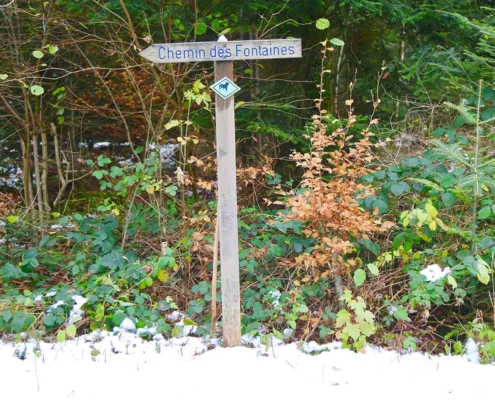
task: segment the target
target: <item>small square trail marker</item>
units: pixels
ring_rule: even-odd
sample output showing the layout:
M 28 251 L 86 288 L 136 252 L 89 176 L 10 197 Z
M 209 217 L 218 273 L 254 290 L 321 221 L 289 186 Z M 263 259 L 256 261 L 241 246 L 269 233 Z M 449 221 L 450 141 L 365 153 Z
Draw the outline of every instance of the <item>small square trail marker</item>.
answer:
M 216 119 L 216 141 L 218 164 L 218 196 L 222 305 L 223 342 L 226 347 L 241 346 L 240 295 L 238 237 L 236 169 L 235 144 L 235 111 L 233 94 L 241 90 L 233 81 L 233 60 L 242 60 L 286 58 L 302 58 L 301 39 L 254 40 L 244 41 L 229 41 L 222 35 L 217 42 L 202 42 L 155 44 L 142 51 L 140 55 L 154 63 L 169 63 L 215 61 L 215 82 L 211 87 L 216 93 L 215 105 Z
M 240 90 L 241 90 L 239 86 L 238 86 L 227 77 L 224 77 L 218 81 L 213 84 L 213 85 L 209 87 L 218 95 L 223 99 L 225 100 Z

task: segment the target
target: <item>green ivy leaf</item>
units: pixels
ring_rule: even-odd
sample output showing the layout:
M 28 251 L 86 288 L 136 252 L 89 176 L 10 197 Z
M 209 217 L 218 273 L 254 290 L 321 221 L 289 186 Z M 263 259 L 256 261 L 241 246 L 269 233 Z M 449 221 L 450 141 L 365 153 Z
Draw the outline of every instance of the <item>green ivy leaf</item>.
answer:
M 9 311 L 5 311 L 2 315 L 2 316 L 4 320 L 4 321 L 8 323 L 10 319 L 11 319 L 13 314 Z
M 429 216 L 433 219 L 434 219 L 437 217 L 438 213 L 437 209 L 430 203 L 426 203 L 425 206 L 425 210 Z
M 441 187 L 445 188 L 449 188 L 454 186 L 457 180 L 457 178 L 455 175 L 451 174 L 445 174 L 447 175 L 443 176 L 440 183 Z
M 316 21 L 316 28 L 320 30 L 324 30 L 328 28 L 329 28 L 330 24 L 329 20 L 325 18 L 321 18 Z
M 478 219 L 486 219 L 490 217 L 492 213 L 491 208 L 488 206 L 484 206 L 486 207 L 482 207 L 478 213 Z
M 120 326 L 120 325 L 122 322 L 127 316 L 125 313 L 119 312 L 115 314 L 112 320 L 112 322 L 114 325 L 115 326 Z
M 54 54 L 58 52 L 59 48 L 58 46 L 50 45 L 48 48 L 49 53 L 53 55 Z
M 43 52 L 39 50 L 36 50 L 32 52 L 33 57 L 38 58 L 36 59 L 40 59 L 44 57 L 44 53 Z
M 347 323 L 343 330 L 343 333 L 347 333 L 355 342 L 359 337 L 361 332 L 359 326 L 359 325 L 352 323 Z
M 336 38 L 334 38 L 330 40 L 330 43 L 336 46 L 340 46 L 340 47 L 345 45 L 345 42 L 340 39 Z
M 446 129 L 444 128 L 437 128 L 432 132 L 432 136 L 436 138 L 440 137 L 442 135 L 446 132 Z
M 15 314 L 14 318 L 11 324 L 11 328 L 13 332 L 19 333 L 23 331 L 24 329 L 25 320 L 24 319 L 24 313 L 22 312 L 19 313 L 21 314 L 15 313 Z
M 175 196 L 177 192 L 178 189 L 177 186 L 173 185 L 166 188 L 165 187 L 165 192 L 171 196 Z
M 66 329 L 66 333 L 69 338 L 72 338 L 76 336 L 76 332 L 77 330 L 75 325 L 69 325 Z
M 426 179 L 418 178 L 410 178 L 411 181 L 420 183 L 420 184 L 438 191 L 441 192 L 443 192 L 446 191 L 437 184 L 436 183 Z
M 176 326 L 172 329 L 171 336 L 175 338 L 176 337 L 182 337 L 183 335 L 183 331 L 182 327 L 178 326 Z
M 212 29 L 217 32 L 219 31 L 221 27 L 221 23 L 220 20 L 216 19 L 214 19 L 211 24 Z
M 394 317 L 397 319 L 405 321 L 409 318 L 408 317 L 407 311 L 404 307 L 400 306 L 401 307 L 398 307 L 397 311 L 394 312 Z
M 8 222 L 14 224 L 12 223 L 16 223 L 18 221 L 19 217 L 14 215 L 10 215 L 12 216 L 8 216 L 7 219 Z
M 0 269 L 0 277 L 2 277 L 2 279 L 7 280 L 18 279 L 24 276 L 25 276 L 23 272 L 12 264 L 11 263 L 7 263 L 1 268 Z
M 456 281 L 454 277 L 453 277 L 449 274 L 447 277 L 447 278 L 448 283 L 453 287 L 451 288 L 456 289 L 458 286 Z
M 161 269 L 158 272 L 157 277 L 160 282 L 165 283 L 168 281 L 169 277 L 169 273 L 167 270 Z
M 27 273 L 31 273 L 33 270 L 32 263 L 31 265 L 31 260 L 24 261 L 20 268 L 22 272 Z
M 373 275 L 378 276 L 379 274 L 379 270 L 375 263 L 371 263 L 366 266 Z
M 123 169 L 119 167 L 115 166 L 112 166 L 111 169 L 110 176 L 113 178 L 120 177 L 118 176 L 123 176 Z
M 66 331 L 61 329 L 62 330 L 59 330 L 56 337 L 58 342 L 64 342 L 66 340 L 67 334 L 66 336 Z
M 5 80 L 9 77 L 8 76 L 7 74 L 0 74 L 0 80 Z
M 48 327 L 51 327 L 55 325 L 57 321 L 57 316 L 52 314 L 46 314 L 44 317 L 44 325 Z
M 201 313 L 203 309 L 203 306 L 196 301 L 194 300 L 192 301 L 191 301 L 187 310 L 187 314 L 190 315 L 194 313 Z
M 408 157 L 401 162 L 402 165 L 406 167 L 416 167 L 420 165 L 421 163 L 419 158 L 417 157 Z
M 351 318 L 351 316 L 349 312 L 345 309 L 341 309 L 337 314 L 336 319 L 336 325 L 337 327 L 341 327 L 345 325 L 350 322 Z
M 30 90 L 33 95 L 38 96 L 42 95 L 44 92 L 44 88 L 42 86 L 36 85 L 34 85 L 30 87 Z
M 441 198 L 446 207 L 450 207 L 455 204 L 455 203 L 457 199 L 455 195 L 453 193 L 449 192 L 446 192 L 441 194 Z
M 207 30 L 207 26 L 206 24 L 202 22 L 198 22 L 195 26 L 195 33 L 198 35 L 203 35 Z
M 354 282 L 356 286 L 361 286 L 364 282 L 366 279 L 366 272 L 362 269 L 357 269 L 354 273 Z
M 99 180 L 101 180 L 102 179 L 104 174 L 103 171 L 98 170 L 93 172 L 93 176 L 97 178 Z
M 397 196 L 401 195 L 401 194 L 406 192 L 406 193 L 410 192 L 410 187 L 407 183 L 403 182 L 399 182 L 395 183 L 391 186 L 391 190 L 394 195 Z
M 477 276 L 480 282 L 484 284 L 488 284 L 490 279 L 489 273 L 490 267 L 482 258 L 478 257 L 477 256 L 476 262 L 476 266 L 477 272 L 478 270 Z
M 103 166 L 106 164 L 110 164 L 111 163 L 111 159 L 107 157 L 103 156 L 100 155 L 98 158 L 97 163 L 98 161 L 98 165 L 102 167 Z

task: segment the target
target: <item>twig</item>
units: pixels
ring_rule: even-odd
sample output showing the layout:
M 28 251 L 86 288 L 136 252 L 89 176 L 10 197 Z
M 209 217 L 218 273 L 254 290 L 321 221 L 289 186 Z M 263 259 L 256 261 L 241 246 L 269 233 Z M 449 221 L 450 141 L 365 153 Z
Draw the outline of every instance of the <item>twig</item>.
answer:
M 219 237 L 219 232 L 218 211 L 217 216 L 215 232 L 214 240 L 213 261 L 212 270 L 213 268 L 211 285 L 212 287 L 211 314 L 211 318 L 210 335 L 212 338 L 215 333 L 216 327 L 217 312 L 216 295 L 216 287 L 218 275 L 218 259 Z

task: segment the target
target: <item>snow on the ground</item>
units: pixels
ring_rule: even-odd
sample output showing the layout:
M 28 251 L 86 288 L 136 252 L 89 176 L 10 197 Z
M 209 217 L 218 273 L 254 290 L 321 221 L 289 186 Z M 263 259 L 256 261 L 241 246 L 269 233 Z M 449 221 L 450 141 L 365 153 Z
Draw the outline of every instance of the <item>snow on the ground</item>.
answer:
M 442 270 L 442 268 L 437 264 L 431 264 L 433 265 L 429 265 L 421 271 L 420 270 L 420 274 L 424 275 L 429 282 L 434 282 L 447 276 L 451 271 L 450 267 L 446 267 L 446 268 Z
M 4 186 L 14 188 L 22 182 L 23 173 L 21 169 L 16 165 L 12 164 L 6 167 L 0 167 L 0 174 L 3 176 L 0 176 L 0 186 Z
M 0 342 L 0 383 L 3 399 L 22 400 L 168 399 L 230 400 L 235 399 L 319 399 L 450 399 L 493 398 L 493 380 L 495 365 L 480 365 L 460 356 L 430 356 L 417 353 L 400 355 L 396 352 L 367 347 L 364 354 L 340 348 L 339 342 L 320 347 L 313 342 L 301 346 L 296 343 L 285 345 L 278 342 L 268 347 L 256 341 L 257 347 L 221 348 L 216 340 L 208 341 L 199 338 L 187 337 L 165 340 L 162 335 L 155 335 L 151 341 L 144 341 L 134 333 L 119 328 L 114 332 L 94 332 L 63 343 L 48 343 L 29 340 L 25 343 Z M 306 352 L 323 349 L 328 350 L 317 355 L 311 355 Z

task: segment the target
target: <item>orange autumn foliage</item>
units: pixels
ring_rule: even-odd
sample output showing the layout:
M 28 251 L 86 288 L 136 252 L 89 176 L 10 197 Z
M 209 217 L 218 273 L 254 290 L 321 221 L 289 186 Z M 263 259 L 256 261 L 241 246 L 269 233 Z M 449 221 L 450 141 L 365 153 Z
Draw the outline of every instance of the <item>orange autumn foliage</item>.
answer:
M 348 125 L 331 132 L 327 131 L 328 118 L 324 109 L 313 117 L 310 154 L 294 153 L 291 157 L 304 171 L 301 187 L 306 189 L 302 192 L 292 193 L 287 202 L 289 212 L 285 217 L 286 221 L 293 220 L 304 222 L 304 234 L 317 240 L 318 244 L 310 254 L 306 253 L 298 257 L 295 264 L 304 266 L 308 272 L 319 277 L 336 273 L 341 273 L 344 266 L 344 256 L 353 250 L 352 239 L 368 238 L 370 234 L 385 231 L 394 224 L 377 217 L 378 209 L 373 214 L 361 208 L 357 199 L 374 194 L 374 189 L 360 180 L 363 176 L 372 172 L 370 165 L 374 158 L 370 138 L 372 134 L 368 127 L 356 138 L 348 132 L 355 119 L 350 108 Z M 322 274 L 318 272 L 324 266 L 326 271 Z

